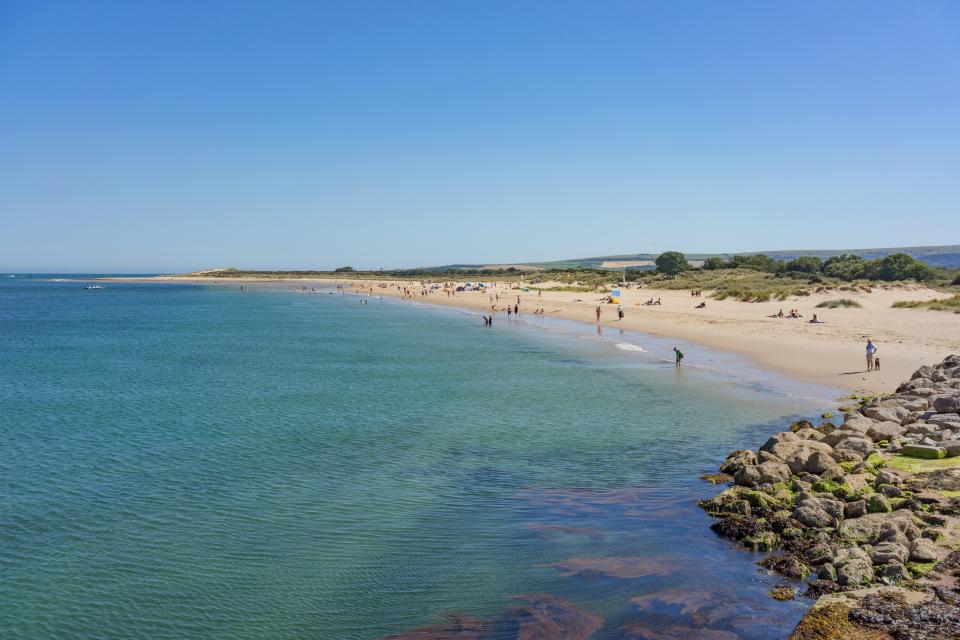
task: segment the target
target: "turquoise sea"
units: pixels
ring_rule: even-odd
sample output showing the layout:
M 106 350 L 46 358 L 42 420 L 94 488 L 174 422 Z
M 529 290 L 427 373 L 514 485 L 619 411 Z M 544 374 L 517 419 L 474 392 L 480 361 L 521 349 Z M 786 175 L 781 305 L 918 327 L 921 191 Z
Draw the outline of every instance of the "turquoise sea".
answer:
M 781 580 L 756 567 L 755 558 L 714 535 L 695 501 L 717 490 L 699 480 L 736 447 L 757 445 L 792 417 L 819 414 L 832 395 L 829 390 L 796 385 L 733 358 L 688 347 L 687 367 L 677 372 L 666 358 L 672 344 L 653 338 L 538 318 L 497 319 L 491 329 L 469 312 L 373 298 L 367 306 L 351 295 L 293 293 L 288 283 L 241 292 L 238 286 L 108 282 L 102 291 L 85 290 L 82 281 L 0 278 L 0 638 L 274 638 L 371 639 L 440 623 L 452 613 L 495 622 L 486 638 L 516 638 L 524 603 L 541 602 L 541 610 L 583 609 L 603 618 L 591 639 L 636 638 L 710 628 L 714 638 L 785 638 L 809 602 L 775 602 L 766 592 Z M 578 638 L 561 628 L 541 637 Z

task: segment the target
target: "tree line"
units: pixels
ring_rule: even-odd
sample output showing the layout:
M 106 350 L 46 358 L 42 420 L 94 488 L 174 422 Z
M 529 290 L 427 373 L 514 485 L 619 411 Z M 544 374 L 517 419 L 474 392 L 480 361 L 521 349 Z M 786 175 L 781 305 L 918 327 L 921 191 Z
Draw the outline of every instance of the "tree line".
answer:
M 736 255 L 728 260 L 718 257 L 712 257 L 705 260 L 701 269 L 710 271 L 728 269 L 747 269 L 774 274 L 793 275 L 800 277 L 822 276 L 848 281 L 861 279 L 885 281 L 909 280 L 926 281 L 936 277 L 935 269 L 905 253 L 896 253 L 880 258 L 869 260 L 856 255 L 846 254 L 830 257 L 824 260 L 814 256 L 805 256 L 786 261 L 773 258 L 764 254 Z M 693 268 L 681 252 L 669 251 L 661 254 L 655 261 L 658 272 L 668 275 L 675 275 Z

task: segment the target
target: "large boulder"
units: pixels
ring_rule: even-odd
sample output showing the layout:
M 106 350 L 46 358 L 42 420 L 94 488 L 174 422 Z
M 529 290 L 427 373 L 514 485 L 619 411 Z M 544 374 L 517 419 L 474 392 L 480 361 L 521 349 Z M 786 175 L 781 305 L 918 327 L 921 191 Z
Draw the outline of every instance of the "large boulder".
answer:
M 934 372 L 934 368 L 928 365 L 922 366 L 913 373 L 911 377 L 911 381 L 921 378 L 930 379 Z
M 750 487 L 756 487 L 760 482 L 761 473 L 758 465 L 747 465 L 740 468 L 734 475 L 734 481 L 736 485 Z
M 910 542 L 910 548 L 909 557 L 911 561 L 924 563 L 929 562 L 935 562 L 939 556 L 936 546 L 930 539 L 919 537 Z
M 876 422 L 872 424 L 865 434 L 874 442 L 889 441 L 904 434 L 905 430 L 898 422 L 887 421 L 883 422 Z
M 863 499 L 844 504 L 844 515 L 845 519 L 859 518 L 867 514 L 867 502 Z
M 932 445 L 919 444 L 919 445 L 912 444 L 905 445 L 901 451 L 902 455 L 909 457 L 929 459 L 940 459 L 946 457 L 947 452 L 944 448 Z
M 835 447 L 844 440 L 850 438 L 866 438 L 866 430 L 862 431 L 857 431 L 844 428 L 832 432 L 824 437 L 823 442 L 832 447 Z M 871 426 L 876 423 L 870 421 Z
M 796 507 L 793 512 L 792 517 L 803 525 L 816 528 L 830 526 L 833 522 L 834 518 L 819 506 L 817 502 L 813 500 L 807 500 Z
M 874 577 L 872 566 L 868 560 L 856 559 L 845 564 L 837 569 L 837 582 L 842 585 L 850 586 L 859 585 L 866 585 L 872 582 Z
M 866 433 L 869 428 L 874 424 L 874 420 L 865 417 L 861 414 L 857 413 L 852 415 L 844 421 L 841 429 L 851 431 L 856 431 L 862 434 Z
M 851 437 L 844 440 L 834 447 L 833 453 L 833 457 L 841 462 L 849 461 L 858 462 L 863 460 L 873 452 L 874 448 L 873 443 L 870 439 L 857 437 Z
M 782 482 L 787 482 L 791 476 L 791 470 L 787 465 L 781 462 L 769 461 L 760 464 L 757 468 L 759 472 L 759 484 L 776 484 Z
M 874 420 L 881 421 L 891 421 L 899 423 L 902 419 L 908 415 L 909 411 L 903 407 L 898 403 L 894 403 L 890 401 L 886 401 L 877 406 L 871 406 L 865 407 L 862 411 L 865 416 Z
M 836 480 L 842 478 L 844 474 L 843 470 L 837 462 L 833 458 L 831 453 L 827 453 L 823 451 L 815 451 L 809 458 L 805 469 L 809 472 L 817 475 L 826 480 Z
M 933 407 L 938 413 L 960 413 L 960 393 L 956 393 L 949 395 L 943 395 L 935 396 L 930 399 Z
M 797 442 L 801 441 L 801 438 L 791 432 L 779 432 L 769 438 L 759 450 L 776 454 L 774 450 L 775 446 L 782 443 Z
M 878 542 L 891 541 L 906 546 L 909 542 L 920 535 L 920 531 L 914 522 L 913 515 L 907 510 L 900 510 L 889 513 L 871 513 L 858 518 L 845 520 L 840 526 L 840 533 L 854 541 L 873 544 Z
M 808 471 L 812 471 L 809 467 L 811 457 L 818 452 L 830 455 L 832 450 L 830 446 L 824 443 L 811 440 L 801 440 L 796 441 L 785 441 L 773 444 L 769 452 L 782 459 L 794 474 L 798 474 Z
M 757 454 L 751 450 L 739 450 L 728 455 L 725 461 L 720 467 L 720 471 L 727 474 L 734 475 L 745 466 L 757 464 Z

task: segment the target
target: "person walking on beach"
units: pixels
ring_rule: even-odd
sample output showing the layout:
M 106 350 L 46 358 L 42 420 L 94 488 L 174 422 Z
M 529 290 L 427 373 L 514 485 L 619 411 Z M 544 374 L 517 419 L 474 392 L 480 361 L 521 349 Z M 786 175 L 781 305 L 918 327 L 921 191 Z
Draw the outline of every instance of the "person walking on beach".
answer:
M 618 320 L 622 320 L 624 317 L 624 311 L 622 307 L 623 306 L 618 305 L 617 312 L 618 316 Z
M 600 322 L 601 314 L 601 307 L 598 305 L 595 310 L 596 316 L 596 322 L 598 323 Z
M 519 314 L 519 305 L 515 305 L 514 308 L 514 314 L 518 316 Z
M 685 355 L 677 348 L 679 347 L 674 347 L 673 350 L 675 354 L 675 367 L 680 369 L 682 360 Z
M 870 371 L 874 370 L 874 355 L 878 349 L 869 338 L 866 345 L 866 351 L 867 371 Z

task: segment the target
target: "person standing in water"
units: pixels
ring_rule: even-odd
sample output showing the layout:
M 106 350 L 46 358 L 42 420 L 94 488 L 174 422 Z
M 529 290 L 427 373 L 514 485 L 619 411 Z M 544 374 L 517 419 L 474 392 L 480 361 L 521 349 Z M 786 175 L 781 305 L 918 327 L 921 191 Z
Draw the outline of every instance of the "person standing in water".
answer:
M 869 338 L 866 345 L 866 351 L 867 371 L 871 371 L 874 370 L 874 354 L 876 353 L 877 349 Z
M 596 322 L 598 323 L 600 322 L 601 314 L 601 307 L 598 305 L 595 310 L 596 318 Z
M 674 347 L 673 350 L 675 354 L 675 368 L 681 368 L 681 362 L 684 356 L 684 354 L 680 351 L 678 347 Z

